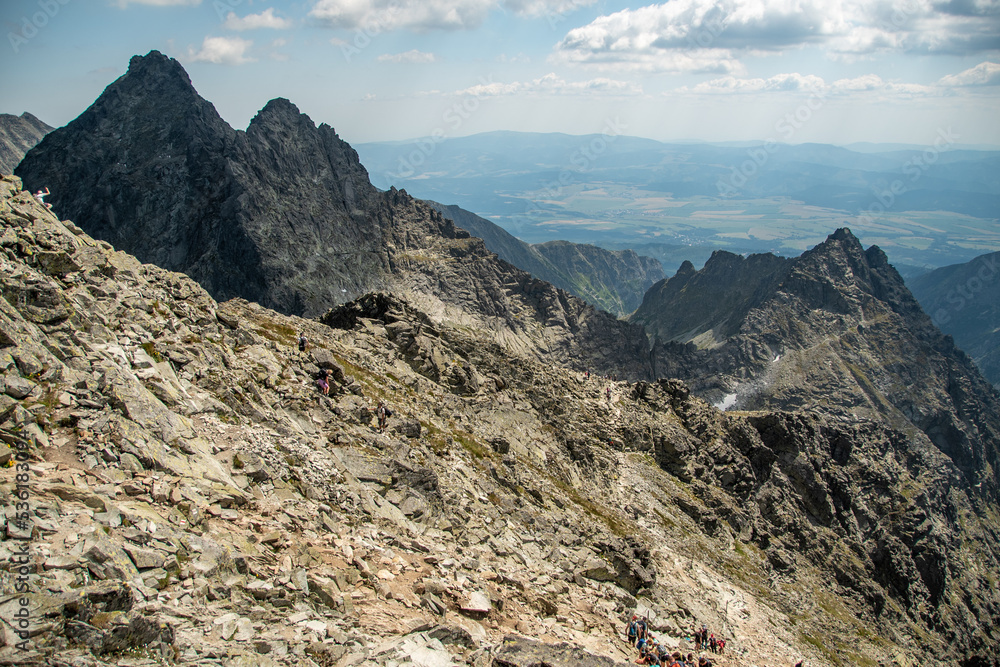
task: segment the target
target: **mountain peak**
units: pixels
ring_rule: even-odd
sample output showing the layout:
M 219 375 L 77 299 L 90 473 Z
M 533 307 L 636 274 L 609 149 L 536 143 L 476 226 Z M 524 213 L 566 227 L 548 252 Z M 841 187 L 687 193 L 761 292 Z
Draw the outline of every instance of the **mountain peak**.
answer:
M 844 241 L 860 245 L 860 241 L 852 232 L 848 227 L 837 228 L 828 238 L 827 241 Z
M 288 99 L 279 97 L 271 100 L 253 117 L 247 130 L 251 134 L 255 128 L 267 127 L 269 132 L 278 127 L 289 128 L 299 128 L 309 131 L 315 131 L 316 125 L 309 116 L 301 112 L 297 106 Z
M 178 61 L 163 54 L 156 50 L 152 50 L 145 56 L 136 55 L 131 58 L 126 77 L 152 77 L 160 79 L 174 78 L 188 86 L 192 86 L 191 81 L 185 70 Z

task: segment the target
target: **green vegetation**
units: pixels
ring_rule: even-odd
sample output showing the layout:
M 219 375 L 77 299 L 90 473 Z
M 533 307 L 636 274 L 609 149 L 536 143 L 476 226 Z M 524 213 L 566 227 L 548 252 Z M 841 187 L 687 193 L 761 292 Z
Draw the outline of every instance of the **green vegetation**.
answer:
M 281 323 L 272 319 L 262 318 L 256 318 L 253 323 L 255 332 L 267 339 L 283 345 L 293 345 L 297 343 L 298 337 L 298 333 L 296 329 L 286 324 Z
M 150 357 L 157 363 L 163 362 L 163 357 L 158 351 L 156 347 L 155 342 L 151 341 L 142 344 L 141 347 L 146 353 Z

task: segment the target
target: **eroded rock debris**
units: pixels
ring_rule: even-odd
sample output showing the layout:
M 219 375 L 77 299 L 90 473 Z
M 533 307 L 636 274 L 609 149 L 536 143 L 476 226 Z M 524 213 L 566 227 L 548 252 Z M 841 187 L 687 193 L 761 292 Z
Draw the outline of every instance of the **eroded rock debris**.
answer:
M 0 487 L 4 513 L 0 609 L 2 664 L 91 665 L 454 665 L 617 664 L 634 658 L 623 636 L 626 618 L 641 614 L 659 638 L 687 653 L 694 624 L 707 623 L 731 640 L 719 664 L 914 665 L 925 652 L 970 665 L 995 665 L 998 629 L 996 506 L 963 490 L 961 471 L 919 433 L 902 433 L 870 421 L 786 412 L 723 413 L 692 395 L 681 381 L 614 382 L 521 357 L 474 330 L 441 325 L 399 297 L 372 294 L 319 321 L 283 315 L 239 299 L 218 304 L 190 278 L 141 263 L 52 215 L 8 176 L 0 182 Z M 321 368 L 331 371 L 331 395 L 320 395 L 313 383 Z M 384 430 L 376 429 L 374 409 L 383 400 L 393 411 Z M 27 608 L 27 645 L 16 615 Z M 296 345 L 301 332 L 311 343 L 304 353 Z

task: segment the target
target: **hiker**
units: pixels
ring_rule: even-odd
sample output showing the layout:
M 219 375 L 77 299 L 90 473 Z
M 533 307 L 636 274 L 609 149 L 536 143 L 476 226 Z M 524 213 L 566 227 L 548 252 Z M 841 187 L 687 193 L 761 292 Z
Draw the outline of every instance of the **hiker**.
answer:
M 611 389 L 609 385 L 607 388 L 606 386 L 606 397 L 609 403 L 610 403 L 611 399 Z
M 698 666 L 701 667 L 712 667 L 713 664 L 711 660 L 704 656 L 699 657 Z
M 718 654 L 723 655 L 724 653 L 726 642 L 724 638 L 721 637 L 717 639 Z
M 634 647 L 636 645 L 638 633 L 638 627 L 637 616 L 633 615 L 627 626 L 627 635 L 628 643 Z
M 385 430 L 387 419 L 392 414 L 385 405 L 383 401 L 380 401 L 377 408 L 376 413 L 378 420 L 378 427 L 379 431 Z
M 717 640 L 713 632 L 709 639 L 709 646 L 712 653 L 717 653 Z
M 298 348 L 300 352 L 305 352 L 308 342 L 304 332 L 300 332 L 298 340 Z
M 316 381 L 317 388 L 320 390 L 323 395 L 329 395 L 330 386 L 329 379 L 329 371 L 326 369 L 322 369 Z
M 44 197 L 45 197 L 51 194 L 47 186 L 44 191 L 44 192 L 40 189 L 34 193 L 34 197 L 43 205 L 48 209 L 51 209 L 51 204 L 49 204 L 44 201 Z
M 696 651 L 701 651 L 702 647 L 701 630 L 695 624 L 693 631 L 693 638 Z

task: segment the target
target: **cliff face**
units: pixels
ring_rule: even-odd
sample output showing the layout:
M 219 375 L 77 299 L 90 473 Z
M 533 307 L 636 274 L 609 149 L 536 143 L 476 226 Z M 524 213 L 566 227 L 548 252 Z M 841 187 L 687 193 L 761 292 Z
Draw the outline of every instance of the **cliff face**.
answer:
M 665 341 L 690 342 L 694 340 L 699 347 L 713 347 L 738 331 L 747 313 L 767 298 L 786 275 L 791 265 L 791 260 L 769 255 L 757 254 L 746 258 L 724 251 L 715 251 L 701 271 L 696 271 L 690 262 L 684 262 L 674 276 L 656 284 L 645 294 L 642 304 L 629 319 L 644 326 L 651 337 Z
M 20 117 L 8 114 L 0 114 L 0 174 L 12 174 L 14 169 L 28 150 L 35 146 L 42 137 L 53 129 L 30 113 L 25 112 Z
M 286 99 L 269 101 L 244 132 L 232 130 L 194 89 L 179 63 L 157 52 L 132 59 L 128 73 L 110 85 L 96 102 L 73 122 L 53 133 L 28 154 L 17 171 L 28 187 L 50 185 L 52 209 L 75 220 L 83 229 L 164 268 L 189 274 L 219 300 L 239 296 L 288 313 L 315 315 L 366 292 L 391 287 L 422 304 L 435 315 L 494 331 L 498 340 L 556 362 L 634 377 L 652 376 L 641 332 L 506 264 L 427 205 L 397 191 L 380 192 L 371 185 L 355 151 L 327 125 L 316 126 Z
M 488 330 L 447 324 L 397 295 L 367 295 L 326 317 L 331 327 L 236 299 L 220 304 L 189 277 L 140 263 L 41 207 L 13 178 L 0 181 L 0 460 L 0 475 L 4 563 L 28 543 L 31 651 L 17 649 L 11 613 L 0 614 L 0 660 L 19 663 L 118 665 L 123 652 L 187 663 L 298 665 L 402 663 L 417 656 L 431 664 L 609 664 L 634 660 L 619 639 L 625 618 L 641 613 L 669 648 L 692 650 L 685 638 L 696 621 L 725 636 L 736 659 L 754 664 L 869 665 L 926 662 L 926 655 L 967 667 L 996 666 L 1000 619 L 997 504 L 966 484 L 965 473 L 920 432 L 813 412 L 719 412 L 677 380 L 608 383 L 505 349 Z M 461 266 L 487 266 L 481 242 L 458 234 L 445 247 Z M 330 395 L 319 394 L 312 382 L 321 367 L 332 374 Z M 378 400 L 394 411 L 384 430 L 372 420 Z M 13 494 L 30 479 L 27 511 Z M 16 571 L 2 568 L 0 582 L 13 587 Z M 312 342 L 304 354 L 295 345 L 300 331 Z M 504 641 L 514 631 L 530 639 Z
M 540 244 L 528 244 L 514 237 L 492 222 L 454 205 L 447 206 L 433 202 L 427 203 L 473 235 L 483 239 L 487 248 L 509 263 L 614 315 L 626 316 L 638 307 L 647 289 L 663 278 L 663 269 L 659 262 L 652 258 L 639 255 L 631 250 L 611 251 L 591 245 L 557 241 Z
M 1000 286 L 1000 253 L 990 253 L 978 257 L 966 263 L 940 268 L 908 281 L 907 285 L 923 308 L 943 332 L 953 336 L 957 345 L 972 357 L 986 378 L 1000 389 Z
M 833 414 L 880 419 L 900 429 L 918 428 L 965 473 L 967 483 L 995 501 L 1000 495 L 996 477 L 1000 466 L 1000 413 L 996 390 L 981 376 L 970 359 L 936 329 L 877 246 L 865 250 L 845 228 L 795 260 L 766 260 L 781 270 L 747 286 L 753 294 L 734 322 L 731 309 L 709 310 L 711 317 L 674 339 L 660 339 L 656 353 L 657 373 L 689 380 L 698 392 L 725 407 L 758 408 L 773 406 L 819 410 Z M 650 297 L 637 314 L 654 320 L 650 328 L 671 332 L 672 314 L 689 307 L 698 296 L 728 290 L 733 273 L 707 266 L 703 271 L 683 278 L 688 286 L 701 285 L 700 291 L 662 289 L 660 301 Z M 693 343 L 705 332 L 728 332 L 724 339 L 713 333 L 711 346 L 700 347 Z

